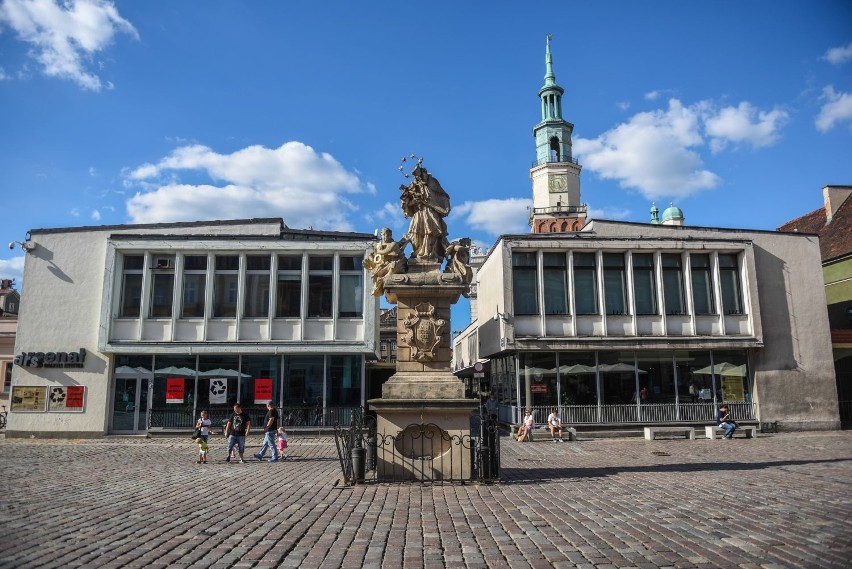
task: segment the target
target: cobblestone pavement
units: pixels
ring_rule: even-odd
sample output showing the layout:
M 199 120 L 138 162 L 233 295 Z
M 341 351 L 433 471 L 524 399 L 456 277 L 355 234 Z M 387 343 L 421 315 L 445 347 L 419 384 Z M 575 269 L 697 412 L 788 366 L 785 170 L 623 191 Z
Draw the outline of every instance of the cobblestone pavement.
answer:
M 852 432 L 770 434 L 753 440 L 711 441 L 619 439 L 521 443 L 503 439 L 503 483 L 498 485 L 372 484 L 348 487 L 339 483 L 340 469 L 332 439 L 293 439 L 287 463 L 224 464 L 224 439 L 213 438 L 210 465 L 196 465 L 195 446 L 187 439 L 106 438 L 92 441 L 0 440 L 0 567 L 422 567 L 743 567 L 849 567 L 852 556 Z M 253 436 L 249 458 L 261 443 Z

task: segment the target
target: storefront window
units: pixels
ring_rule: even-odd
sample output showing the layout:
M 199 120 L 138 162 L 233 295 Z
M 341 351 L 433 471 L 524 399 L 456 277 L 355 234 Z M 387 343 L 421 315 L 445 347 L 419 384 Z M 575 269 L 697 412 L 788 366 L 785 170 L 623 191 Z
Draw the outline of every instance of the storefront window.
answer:
M 253 394 L 249 397 L 251 404 L 256 406 L 261 405 L 268 399 L 278 406 L 281 399 L 280 378 L 280 357 L 271 355 L 244 355 L 241 360 L 241 385 L 244 390 Z M 272 390 L 269 397 L 264 395 L 267 385 L 271 385 Z M 261 388 L 262 393 L 258 391 L 257 387 Z M 256 403 L 261 400 L 263 403 Z
M 233 405 L 237 403 L 246 404 L 246 398 L 239 395 L 239 356 L 221 355 L 201 355 L 199 359 L 198 404 L 198 410 L 206 408 L 212 417 L 217 417 L 229 414 Z
M 714 379 L 716 383 L 716 394 L 718 402 L 751 402 L 748 359 L 746 351 L 742 350 L 714 350 L 712 354 L 713 362 Z
M 322 405 L 324 362 L 324 356 L 290 356 L 285 358 L 283 394 L 283 407 L 314 407 L 318 404 Z
M 196 360 L 195 356 L 182 356 L 155 356 L 155 362 L 152 404 L 151 412 L 157 415 L 157 425 L 165 428 L 176 427 L 190 427 L 194 422 L 194 418 L 196 399 L 195 373 Z
M 733 254 L 720 254 L 718 257 L 719 261 L 722 301 L 723 309 L 725 314 L 743 314 L 743 309 L 738 262 L 737 255 Z
M 690 261 L 691 279 L 694 309 L 694 314 L 712 314 L 715 312 L 714 308 L 713 285 L 711 275 L 710 254 L 690 254 Z
M 123 258 L 123 276 L 122 281 L 120 317 L 129 318 L 138 318 L 140 315 L 143 273 L 144 269 L 144 255 L 125 255 Z
M 597 301 L 597 290 L 595 253 L 574 253 L 573 258 L 574 291 L 575 309 L 577 314 L 598 314 Z
M 567 262 L 565 253 L 543 253 L 543 290 L 544 296 L 545 314 L 563 315 L 568 313 L 567 298 Z
M 519 354 L 521 365 L 520 370 L 522 403 L 525 407 L 544 406 L 551 406 L 557 404 L 556 375 L 556 354 L 552 352 L 538 352 L 532 353 L 528 352 Z M 543 422 L 546 417 L 534 417 L 537 422 Z
M 638 366 L 640 370 L 639 375 L 639 403 L 674 403 L 676 399 L 676 386 L 675 382 L 673 352 L 667 351 L 642 351 L 637 353 Z
M 222 318 L 232 318 L 236 316 L 239 270 L 239 255 L 216 255 L 215 260 L 214 302 L 213 317 Z
M 538 295 L 536 285 L 536 253 L 512 253 L 513 304 L 516 315 L 533 315 L 538 314 Z
M 634 403 L 640 397 L 636 381 L 636 371 L 633 352 L 607 352 L 598 352 L 598 369 L 601 381 L 601 396 L 605 404 L 621 404 Z
M 356 407 L 361 405 L 361 356 L 348 355 L 346 356 L 333 356 L 329 358 L 329 379 L 327 383 L 326 406 L 341 406 Z
M 338 315 L 342 318 L 360 318 L 363 313 L 363 257 L 359 257 L 341 256 L 339 259 L 340 265 L 339 269 L 340 273 L 339 300 Z
M 640 315 L 657 314 L 656 289 L 656 285 L 654 273 L 653 254 L 649 253 L 634 253 L 632 256 L 632 266 L 633 280 L 636 314 Z
M 676 352 L 676 361 L 678 376 L 678 390 L 680 403 L 705 403 L 713 401 L 713 387 L 710 351 L 690 351 L 688 352 Z
M 680 254 L 662 254 L 661 261 L 663 273 L 663 280 L 664 298 L 666 314 L 673 315 L 685 315 L 683 285 L 682 259 Z
M 603 268 L 605 309 L 607 314 L 618 315 L 626 313 L 625 284 L 625 259 L 623 253 L 604 253 L 602 258 Z
M 278 272 L 276 317 L 285 317 L 298 318 L 301 314 L 302 282 L 302 255 L 278 255 Z
M 310 256 L 309 262 L 308 305 L 308 318 L 332 318 L 333 296 L 333 256 Z
M 516 360 L 515 356 L 504 356 L 504 357 L 493 359 L 491 361 L 492 385 L 498 402 L 502 404 L 516 406 L 517 402 L 516 376 L 515 372 L 516 368 L 515 364 Z
M 206 285 L 207 255 L 185 255 L 184 260 L 183 287 L 181 318 L 200 318 L 204 317 Z
M 269 313 L 270 271 L 271 259 L 269 255 L 247 255 L 246 260 L 246 279 L 244 316 L 248 318 L 266 318 Z
M 591 352 L 576 353 L 568 352 L 559 353 L 559 373 L 561 405 L 597 405 L 597 394 L 595 364 L 595 354 Z

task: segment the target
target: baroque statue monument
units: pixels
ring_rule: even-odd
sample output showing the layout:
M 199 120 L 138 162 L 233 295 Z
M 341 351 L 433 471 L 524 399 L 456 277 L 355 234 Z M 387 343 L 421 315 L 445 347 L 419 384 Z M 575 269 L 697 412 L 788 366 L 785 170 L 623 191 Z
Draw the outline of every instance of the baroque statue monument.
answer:
M 468 296 L 473 275 L 469 262 L 471 241 L 468 237 L 449 242 L 445 218 L 450 212 L 450 198 L 437 179 L 423 165 L 423 159 L 411 154 L 399 168 L 409 183 L 400 186 L 400 203 L 403 215 L 410 220 L 408 231 L 396 241 L 390 228 L 383 228 L 379 240 L 368 254 L 364 264 L 372 275 L 372 295 L 384 296 L 389 303 L 397 305 L 397 372 L 382 386 L 382 397 L 368 402 L 377 415 L 377 431 L 395 441 L 398 454 L 413 460 L 420 455 L 429 455 L 431 464 L 438 464 L 435 448 L 424 449 L 422 436 L 419 447 L 403 434 L 408 427 L 428 425 L 434 432 L 428 438 L 439 441 L 469 436 L 469 412 L 477 406 L 477 400 L 464 398 L 464 383 L 451 373 L 450 308 L 462 296 Z M 461 464 L 470 469 L 469 448 L 465 453 L 459 445 L 445 445 L 440 452 L 453 454 L 452 460 L 441 460 L 440 464 Z M 401 478 L 416 478 L 423 475 L 409 467 Z M 404 165 L 409 158 L 417 162 L 410 173 L 404 173 Z M 384 468 L 380 459 L 377 468 Z M 440 471 L 429 474 L 441 476 Z

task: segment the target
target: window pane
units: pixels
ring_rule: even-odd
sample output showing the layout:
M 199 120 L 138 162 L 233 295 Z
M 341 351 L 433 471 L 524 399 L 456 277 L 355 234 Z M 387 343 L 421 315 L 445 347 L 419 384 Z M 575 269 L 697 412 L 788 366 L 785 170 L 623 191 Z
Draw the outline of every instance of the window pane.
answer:
M 339 260 L 340 262 L 340 271 L 362 271 L 363 263 L 363 257 L 355 257 L 341 256 Z
M 144 255 L 128 255 L 124 257 L 124 271 L 138 270 L 140 271 L 144 269 Z
M 316 270 L 329 271 L 333 270 L 333 256 L 310 256 L 309 259 L 309 270 L 313 271 Z
M 181 318 L 204 317 L 206 274 L 184 274 L 183 293 L 183 302 Z
M 742 297 L 740 287 L 740 280 L 737 259 L 737 255 L 724 254 L 726 255 L 719 255 L 720 273 L 723 309 L 725 314 L 743 314 Z
M 513 261 L 513 299 L 515 314 L 520 315 L 529 315 L 538 314 L 536 279 L 536 253 L 513 253 L 512 257 Z
M 237 305 L 238 275 L 227 273 L 225 274 L 216 274 L 214 286 L 214 306 L 213 317 L 235 317 Z
M 632 255 L 633 267 L 634 290 L 635 302 L 635 309 L 637 314 L 657 314 L 656 299 L 656 290 L 653 266 L 653 258 L 652 254 L 641 253 Z
M 709 255 L 703 254 L 699 255 L 693 254 L 690 257 L 692 287 L 694 308 L 695 314 L 710 314 L 714 312 L 713 307 L 712 282 L 710 267 L 710 260 Z
M 188 271 L 197 270 L 206 270 L 207 266 L 207 255 L 186 255 L 184 258 L 184 270 Z
M 339 300 L 339 317 L 362 317 L 362 302 L 363 296 L 362 275 L 340 275 Z
M 130 318 L 138 318 L 140 313 L 142 286 L 142 274 L 125 274 L 123 279 L 122 288 L 122 295 L 120 316 Z
M 276 317 L 300 317 L 301 303 L 301 275 L 283 275 L 279 274 L 278 280 Z
M 567 314 L 567 283 L 566 256 L 562 253 L 545 253 L 543 256 L 544 268 L 543 281 L 545 314 Z
M 268 316 L 269 302 L 269 272 L 264 273 L 255 273 L 246 275 L 246 288 L 245 317 L 264 317 Z
M 248 255 L 246 258 L 246 270 L 262 270 L 269 271 L 271 267 L 271 259 L 269 255 Z
M 233 270 L 235 271 L 239 269 L 239 255 L 217 255 L 215 258 L 215 268 L 217 271 L 224 270 Z
M 672 315 L 685 314 L 683 296 L 683 277 L 681 269 L 681 257 L 677 254 L 665 254 L 661 256 L 661 260 L 663 267 L 663 285 L 665 300 L 665 305 L 666 313 Z
M 302 255 L 279 255 L 278 266 L 278 271 L 301 271 L 302 265 Z
M 150 317 L 171 317 L 172 313 L 172 306 L 174 283 L 174 273 L 154 273 L 153 276 L 151 292 L 151 302 Z
M 574 253 L 574 289 L 575 307 L 577 314 L 595 314 L 598 312 L 597 305 L 597 298 L 595 266 L 595 253 Z
M 309 280 L 308 317 L 332 317 L 332 296 L 333 292 L 332 275 L 317 274 L 310 274 Z
M 606 253 L 603 255 L 605 298 L 605 306 L 607 314 L 625 314 L 625 290 L 624 267 L 624 258 L 623 254 L 617 253 Z

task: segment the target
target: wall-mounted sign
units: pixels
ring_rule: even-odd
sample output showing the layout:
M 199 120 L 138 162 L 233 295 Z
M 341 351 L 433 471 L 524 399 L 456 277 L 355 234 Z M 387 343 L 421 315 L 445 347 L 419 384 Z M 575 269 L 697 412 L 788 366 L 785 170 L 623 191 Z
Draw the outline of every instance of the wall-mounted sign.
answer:
M 548 385 L 544 383 L 538 384 L 534 383 L 530 385 L 530 389 L 531 393 L 548 393 Z
M 49 412 L 84 412 L 85 386 L 57 386 L 55 387 L 50 387 L 47 400 Z
M 76 352 L 23 352 L 14 358 L 13 363 L 18 366 L 34 368 L 47 367 L 73 367 L 80 368 L 84 367 L 86 353 L 85 349 L 81 348 Z
M 41 386 L 13 386 L 10 402 L 11 404 L 11 411 L 16 412 L 44 412 L 47 392 L 47 387 Z
M 209 402 L 211 405 L 227 403 L 228 382 L 227 378 L 211 378 L 209 381 Z
M 273 400 L 273 384 L 272 379 L 266 378 L 259 378 L 254 380 L 255 404 L 264 404 Z
M 184 403 L 184 378 L 176 377 L 166 378 L 166 404 L 177 404 Z

